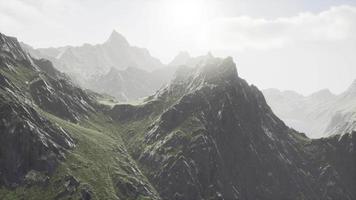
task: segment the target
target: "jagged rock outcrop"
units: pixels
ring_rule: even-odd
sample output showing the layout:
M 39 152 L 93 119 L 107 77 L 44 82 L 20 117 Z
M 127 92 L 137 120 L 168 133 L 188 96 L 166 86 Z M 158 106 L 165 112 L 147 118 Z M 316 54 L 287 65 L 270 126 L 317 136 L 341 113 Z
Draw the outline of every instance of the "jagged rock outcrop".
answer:
M 350 199 L 354 197 L 351 188 L 344 186 L 348 182 L 340 174 L 344 173 L 343 169 L 338 168 L 331 158 L 325 158 L 327 153 L 314 154 L 324 146 L 289 128 L 279 119 L 275 116 L 266 102 L 263 95 L 255 86 L 251 86 L 238 76 L 236 67 L 231 58 L 224 59 L 210 58 L 195 68 L 181 67 L 170 85 L 160 91 L 150 99 L 161 103 L 159 114 L 151 113 L 150 118 L 155 119 L 142 132 L 130 129 L 127 133 L 129 148 L 132 144 L 132 153 L 145 171 L 147 175 L 158 191 L 163 199 Z M 123 124 L 127 120 L 119 117 L 115 119 Z M 350 154 L 355 155 L 352 148 Z M 131 118 L 134 122 L 138 118 Z M 349 174 L 353 172 L 350 167 Z M 135 110 L 132 106 L 129 110 Z M 142 104 L 140 109 L 146 105 Z
M 22 49 L 19 43 L 16 38 L 7 36 L 1 33 L 0 34 L 0 49 L 2 61 L 3 61 L 3 59 L 9 58 L 14 59 L 20 61 L 30 61 L 30 56 L 24 51 Z
M 21 103 L 14 99 L 10 101 L 4 99 L 4 96 L 0 96 L 0 119 L 1 117 L 0 128 L 1 141 L 0 150 L 0 185 L 14 186 L 17 184 L 21 184 L 27 173 L 31 170 L 42 172 L 46 174 L 52 173 L 60 160 L 64 158 L 65 151 L 75 146 L 73 139 L 69 136 L 67 132 L 40 116 L 40 114 L 28 105 Z
M 346 190 L 342 191 L 354 199 L 356 196 L 356 156 L 355 148 L 356 140 L 356 132 L 343 132 L 339 134 L 326 138 L 314 140 L 306 147 L 310 152 L 314 160 L 314 165 L 319 165 L 321 170 L 318 179 L 324 182 L 325 186 L 324 190 L 328 192 L 332 191 L 334 185 L 342 185 Z M 339 197 L 335 196 L 331 199 L 338 199 Z
M 36 104 L 43 109 L 53 114 L 65 119 L 69 120 L 73 122 L 77 122 L 83 117 L 87 117 L 90 112 L 94 112 L 94 104 L 87 94 L 82 90 L 74 86 L 64 79 L 57 80 L 50 77 L 45 77 L 40 75 L 31 82 L 29 86 L 30 92 Z
M 65 74 L 60 72 L 53 66 L 52 62 L 46 59 L 41 58 L 39 59 L 33 59 L 34 63 L 36 64 L 39 69 L 47 75 L 53 78 L 58 79 L 67 79 L 65 80 L 70 81 L 70 78 L 65 75 Z

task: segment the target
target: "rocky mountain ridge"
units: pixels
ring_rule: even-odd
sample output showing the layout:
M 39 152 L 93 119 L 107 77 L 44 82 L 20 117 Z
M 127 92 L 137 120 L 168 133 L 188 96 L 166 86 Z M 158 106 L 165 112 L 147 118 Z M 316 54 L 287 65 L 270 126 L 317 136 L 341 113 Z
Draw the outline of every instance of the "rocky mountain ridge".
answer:
M 1 132 L 0 165 L 0 184 L 13 187 L 25 181 L 26 177 L 29 172 L 43 173 L 47 174 L 52 173 L 59 162 L 64 156 L 65 151 L 75 146 L 73 138 L 63 129 L 47 120 L 29 103 L 28 98 L 22 90 L 21 85 L 17 85 L 3 73 L 5 70 L 10 72 L 19 73 L 17 67 L 19 66 L 24 68 L 24 70 L 37 71 L 40 67 L 34 64 L 33 60 L 21 48 L 15 38 L 10 37 L 0 34 L 0 64 L 1 72 L 0 77 L 1 81 L 0 90 L 0 101 L 1 119 L 0 128 Z
M 120 105 L 114 106 L 111 114 L 118 123 L 147 123 L 146 118 L 152 119 L 143 130 L 129 129 L 126 134 L 128 145 L 134 157 L 146 171 L 147 176 L 161 195 L 162 199 L 345 199 L 352 199 L 355 194 L 353 193 L 354 181 L 341 174 L 354 174 L 354 151 L 353 146 L 355 133 L 345 135 L 344 139 L 311 140 L 304 135 L 289 128 L 275 116 L 267 104 L 261 92 L 254 86 L 250 86 L 242 79 L 238 77 L 236 67 L 231 58 L 224 59 L 212 58 L 206 62 L 195 68 L 183 67 L 179 68 L 173 80 L 166 88 L 162 89 L 149 99 L 145 104 L 137 106 Z M 346 151 L 346 159 L 340 162 L 333 163 L 335 157 L 324 159 L 331 151 L 338 152 Z M 139 110 L 143 118 L 136 115 L 117 115 L 121 113 L 137 113 Z M 350 188 L 342 184 L 350 181 Z M 349 144 L 343 147 L 342 140 Z

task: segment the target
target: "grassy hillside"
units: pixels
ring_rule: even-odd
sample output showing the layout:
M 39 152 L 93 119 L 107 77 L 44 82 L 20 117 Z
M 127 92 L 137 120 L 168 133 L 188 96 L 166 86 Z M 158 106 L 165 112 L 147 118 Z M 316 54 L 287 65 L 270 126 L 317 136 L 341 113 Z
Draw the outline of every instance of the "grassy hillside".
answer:
M 12 82 L 11 83 L 20 90 L 10 92 L 5 90 L 1 90 L 3 97 L 14 96 L 18 101 L 25 102 L 33 107 L 43 117 L 64 129 L 74 139 L 76 146 L 65 153 L 65 158 L 58 166 L 53 174 L 44 174 L 40 172 L 35 172 L 25 183 L 14 188 L 5 187 L 5 186 L 0 187 L 0 199 L 4 200 L 23 199 L 29 200 L 48 199 L 75 199 L 82 198 L 86 195 L 90 195 L 92 199 L 159 199 L 157 193 L 147 180 L 127 151 L 124 143 L 121 138 L 121 134 L 124 129 L 119 125 L 114 125 L 109 118 L 99 111 L 92 113 L 87 117 L 83 117 L 78 123 L 73 123 L 53 115 L 35 105 L 29 92 L 29 83 L 41 73 L 24 66 L 16 66 L 16 68 L 8 68 L 0 66 L 0 73 Z M 110 101 L 110 99 L 100 99 L 103 101 Z
M 136 166 L 136 164 L 126 150 L 119 133 L 120 129 L 112 124 L 109 119 L 99 115 L 95 116 L 78 124 L 74 124 L 42 111 L 39 111 L 51 121 L 56 123 L 70 133 L 72 137 L 76 140 L 76 147 L 68 152 L 65 159 L 60 165 L 50 179 L 48 184 L 44 186 L 36 185 L 30 187 L 26 186 L 19 187 L 14 190 L 5 189 L 5 188 L 0 189 L 0 199 L 53 199 L 57 197 L 66 190 L 65 186 L 65 177 L 70 175 L 76 178 L 80 184 L 71 195 L 64 195 L 62 199 L 80 197 L 81 190 L 89 190 L 92 194 L 93 199 L 152 199 L 152 196 L 156 196 L 156 192 Z M 137 194 L 129 188 L 144 188 L 142 194 Z

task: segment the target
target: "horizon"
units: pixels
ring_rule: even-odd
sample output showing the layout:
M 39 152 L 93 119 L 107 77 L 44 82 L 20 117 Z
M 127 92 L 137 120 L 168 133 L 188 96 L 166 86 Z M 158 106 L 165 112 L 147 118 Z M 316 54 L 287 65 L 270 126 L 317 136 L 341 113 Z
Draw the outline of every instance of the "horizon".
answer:
M 173 0 L 169 1 L 154 0 L 149 2 L 137 0 L 128 2 L 124 1 L 119 2 L 109 1 L 101 10 L 97 10 L 98 1 L 83 2 L 78 0 L 72 1 L 31 1 L 15 0 L 10 3 L 0 0 L 0 31 L 8 35 L 17 37 L 21 41 L 36 48 L 43 48 L 65 46 L 80 46 L 86 44 L 96 45 L 105 42 L 114 29 L 127 39 L 131 45 L 148 49 L 151 55 L 157 58 L 163 63 L 169 63 L 179 52 L 186 51 L 192 56 L 204 55 L 209 52 L 218 57 L 233 56 L 240 76 L 261 89 L 275 88 L 282 91 L 291 90 L 306 96 L 323 89 L 328 89 L 334 94 L 339 94 L 346 90 L 356 78 L 356 59 L 353 55 L 356 50 L 356 2 L 346 0 L 330 1 L 284 1 L 277 5 L 269 1 L 259 4 L 252 2 L 227 0 L 218 2 L 214 0 L 182 1 Z

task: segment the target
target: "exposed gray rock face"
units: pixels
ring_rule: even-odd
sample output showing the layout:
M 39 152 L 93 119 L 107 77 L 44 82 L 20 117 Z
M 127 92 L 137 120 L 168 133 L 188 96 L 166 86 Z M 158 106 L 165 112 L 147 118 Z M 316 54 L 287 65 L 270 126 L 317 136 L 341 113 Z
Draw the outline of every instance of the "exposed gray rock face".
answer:
M 334 95 L 328 90 L 322 90 L 306 97 L 291 91 L 281 91 L 274 89 L 263 90 L 263 92 L 266 97 L 268 103 L 276 114 L 290 126 L 299 131 L 305 132 L 309 137 L 316 138 L 325 137 L 336 134 L 350 132 L 356 129 L 356 96 L 354 91 L 356 87 L 355 81 L 346 91 L 339 95 Z
M 55 68 L 52 63 L 52 62 L 46 59 L 41 58 L 39 59 L 32 59 L 35 65 L 43 72 L 47 75 L 55 79 L 65 79 L 68 81 L 70 81 L 70 79 L 66 74 L 62 73 Z
M 27 105 L 21 103 L 14 99 L 10 102 L 2 96 L 0 98 L 0 119 L 1 117 L 0 128 L 1 141 L 0 150 L 0 185 L 14 186 L 21 183 L 26 175 L 30 170 L 34 170 L 49 173 L 53 172 L 59 161 L 64 158 L 65 150 L 75 146 L 73 140 L 64 130 L 41 117 L 34 109 Z
M 41 108 L 62 118 L 67 119 L 73 122 L 78 122 L 81 117 L 86 117 L 90 112 L 94 112 L 94 104 L 92 101 L 84 91 L 74 86 L 67 81 L 63 79 L 58 80 L 40 75 L 29 84 L 30 92 L 36 104 L 41 107 Z
M 30 74 L 24 74 L 24 72 L 36 74 L 41 72 L 41 69 L 27 53 L 22 50 L 18 42 L 15 38 L 10 37 L 0 34 L 0 67 L 1 71 L 0 76 L 0 153 L 0 185 L 11 186 L 15 186 L 24 182 L 29 185 L 46 182 L 48 174 L 52 173 L 58 164 L 64 157 L 65 152 L 69 149 L 75 146 L 73 139 L 60 127 L 46 120 L 39 112 L 35 110 L 27 91 L 25 80 L 20 79 L 26 76 L 30 76 Z M 12 78 L 16 77 L 16 84 L 6 76 L 11 73 Z
M 333 190 L 332 186 L 337 184 L 341 185 L 347 189 L 343 191 L 352 197 L 352 199 L 356 198 L 356 155 L 355 151 L 356 137 L 356 132 L 348 132 L 322 139 L 314 140 L 307 147 L 314 159 L 315 163 L 318 163 L 321 167 L 321 172 L 319 176 L 319 180 L 323 181 L 325 185 L 325 190 L 329 191 Z M 338 197 L 334 195 L 333 199 L 338 199 Z
M 351 156 L 340 162 L 334 163 L 332 158 L 326 157 L 327 152 L 315 153 L 325 147 L 320 140 L 311 140 L 304 135 L 289 128 L 279 119 L 275 116 L 266 102 L 263 95 L 255 86 L 251 86 L 238 76 L 236 67 L 231 58 L 223 59 L 212 58 L 195 68 L 181 67 L 170 85 L 158 92 L 151 100 L 157 101 L 161 110 L 159 114 L 151 113 L 150 117 L 158 116 L 154 122 L 145 130 L 141 139 L 132 131 L 128 131 L 128 137 L 134 138 L 128 142 L 142 148 L 135 148 L 132 153 L 143 167 L 163 199 L 339 199 L 354 199 L 354 194 L 350 187 L 345 186 L 350 180 L 339 174 L 355 173 L 350 167 L 346 170 L 337 166 L 351 166 L 346 163 L 351 161 Z M 327 149 L 342 152 L 340 141 L 335 141 L 334 146 Z M 119 117 L 115 120 L 136 120 L 138 117 L 128 118 Z M 350 147 L 348 155 L 354 155 L 354 149 Z M 354 141 L 347 139 L 349 146 L 353 146 Z M 135 109 L 130 106 L 128 112 Z M 146 105 L 140 105 L 140 109 Z
M 55 69 L 52 63 L 45 59 L 35 59 L 28 55 L 22 48 L 17 39 L 0 34 L 0 42 L 1 47 L 0 52 L 1 66 L 16 72 L 16 68 L 21 67 L 26 67 L 37 74 L 29 84 L 29 92 L 37 105 L 43 109 L 53 114 L 76 123 L 80 118 L 85 116 L 94 111 L 94 104 L 92 99 L 81 89 L 75 86 L 66 75 Z M 5 76 L 1 76 L 2 83 L 7 85 L 8 90 L 14 91 L 13 85 L 9 85 L 9 81 Z M 18 89 L 18 93 L 26 92 Z
M 12 37 L 9 37 L 1 33 L 0 34 L 0 48 L 1 56 L 3 59 L 7 58 L 11 58 L 20 61 L 30 61 L 30 56 L 24 51 L 22 49 L 16 38 Z

